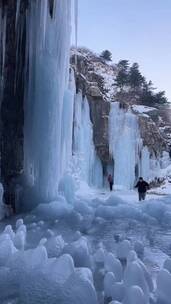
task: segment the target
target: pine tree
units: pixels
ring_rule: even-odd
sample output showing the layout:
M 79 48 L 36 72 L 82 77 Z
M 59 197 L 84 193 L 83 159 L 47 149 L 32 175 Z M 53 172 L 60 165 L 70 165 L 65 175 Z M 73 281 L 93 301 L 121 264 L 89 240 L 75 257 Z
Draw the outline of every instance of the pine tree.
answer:
M 145 79 L 141 74 L 139 70 L 139 66 L 138 63 L 133 63 L 133 64 L 130 69 L 129 74 L 129 84 L 132 89 L 134 89 L 141 88 L 143 85 L 145 81 Z
M 115 82 L 116 82 L 116 87 L 120 88 L 122 91 L 125 85 L 126 86 L 128 83 L 128 77 L 129 61 L 127 60 L 122 60 L 118 62 L 117 66 L 118 70 L 118 74 L 117 74 Z
M 106 60 L 107 61 L 112 61 L 112 54 L 109 50 L 105 50 L 101 53 L 100 57 Z

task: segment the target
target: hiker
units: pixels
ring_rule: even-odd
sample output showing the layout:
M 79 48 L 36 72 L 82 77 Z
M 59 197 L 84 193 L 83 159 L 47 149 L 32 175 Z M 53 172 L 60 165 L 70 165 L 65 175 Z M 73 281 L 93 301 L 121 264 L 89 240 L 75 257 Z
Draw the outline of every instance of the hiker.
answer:
M 144 181 L 142 177 L 140 177 L 138 182 L 135 187 L 136 188 L 138 188 L 139 200 L 139 201 L 144 200 L 145 200 L 147 190 L 149 189 L 149 185 L 145 180 Z
M 114 190 L 113 189 L 113 178 L 111 174 L 108 175 L 108 180 L 110 188 L 110 191 Z

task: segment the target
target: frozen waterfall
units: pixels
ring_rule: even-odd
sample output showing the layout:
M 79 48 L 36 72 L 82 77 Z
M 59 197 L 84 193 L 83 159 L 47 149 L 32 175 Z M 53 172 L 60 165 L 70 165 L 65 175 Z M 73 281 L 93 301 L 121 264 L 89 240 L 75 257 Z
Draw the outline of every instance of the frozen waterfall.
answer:
M 26 76 L 27 87 L 25 101 L 25 133 L 24 140 L 25 167 L 24 169 L 27 180 L 27 182 L 35 193 L 44 200 L 54 199 L 57 193 L 57 187 L 60 176 L 71 155 L 72 127 L 73 108 L 72 79 L 68 89 L 69 63 L 70 35 L 71 29 L 71 0 L 55 1 L 53 16 L 50 16 L 48 4 L 48 0 L 40 1 L 32 1 L 28 12 L 27 21 L 27 51 L 28 72 Z
M 73 159 L 76 166 L 76 171 L 75 173 L 79 180 L 83 180 L 89 185 L 98 187 L 102 187 L 103 183 L 103 179 L 102 166 L 100 161 L 96 153 L 93 141 L 93 133 L 92 124 L 90 118 L 90 113 L 89 104 L 87 98 L 83 98 L 82 94 L 80 91 L 76 96 L 75 100 L 74 121 L 74 130 L 73 153 Z
M 113 172 L 115 188 L 119 187 L 120 188 L 132 189 L 133 188 L 138 177 L 142 176 L 149 181 L 161 176 L 161 168 L 166 168 L 169 164 L 169 156 L 167 152 L 165 152 L 161 155 L 156 156 L 154 153 L 150 152 L 148 148 L 143 145 L 143 141 L 140 135 L 138 119 L 137 115 L 133 114 L 130 109 L 124 109 L 119 102 L 112 102 L 109 119 L 109 146 L 111 155 L 114 161 L 114 165 Z
M 110 152 L 113 157 L 114 161 L 114 181 L 115 185 L 122 186 L 126 188 L 133 188 L 135 181 L 135 167 L 138 162 L 138 158 L 139 146 L 141 142 L 140 136 L 139 134 L 138 123 L 135 115 L 131 113 L 131 112 L 121 108 L 120 103 L 116 102 L 111 104 L 111 108 L 109 120 L 109 144 Z

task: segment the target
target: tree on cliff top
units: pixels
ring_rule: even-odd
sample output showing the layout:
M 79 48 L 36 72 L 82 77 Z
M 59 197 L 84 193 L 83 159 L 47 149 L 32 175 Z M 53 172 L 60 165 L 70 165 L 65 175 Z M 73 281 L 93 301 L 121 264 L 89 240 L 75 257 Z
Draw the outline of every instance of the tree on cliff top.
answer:
M 129 84 L 132 89 L 136 89 L 142 87 L 145 80 L 145 79 L 141 74 L 139 70 L 139 66 L 138 63 L 133 63 L 131 67 L 130 66 L 129 77 Z
M 129 61 L 127 60 L 120 60 L 118 64 L 117 63 L 118 74 L 117 74 L 115 82 L 116 82 L 116 86 L 122 90 L 123 90 L 124 86 L 128 85 L 128 82 L 129 78 L 128 80 L 129 65 Z
M 112 61 L 112 54 L 109 50 L 105 50 L 101 53 L 100 57 L 106 60 L 107 61 Z

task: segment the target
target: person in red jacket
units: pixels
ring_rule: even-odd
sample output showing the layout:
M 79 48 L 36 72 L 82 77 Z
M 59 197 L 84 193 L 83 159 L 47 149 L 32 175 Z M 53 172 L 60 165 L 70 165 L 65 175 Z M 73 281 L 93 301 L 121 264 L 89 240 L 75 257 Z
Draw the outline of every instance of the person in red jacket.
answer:
M 149 189 L 149 185 L 145 180 L 144 181 L 142 177 L 140 177 L 138 182 L 135 187 L 136 188 L 138 188 L 139 200 L 139 201 L 144 200 L 145 200 L 147 190 Z
M 113 178 L 111 174 L 109 174 L 108 176 L 108 180 L 110 189 L 111 192 L 113 189 Z

